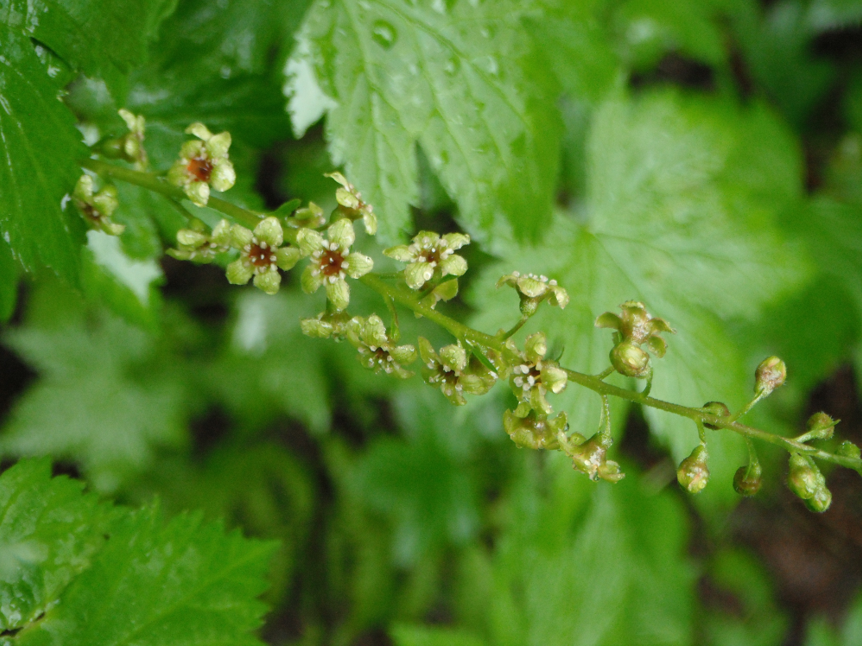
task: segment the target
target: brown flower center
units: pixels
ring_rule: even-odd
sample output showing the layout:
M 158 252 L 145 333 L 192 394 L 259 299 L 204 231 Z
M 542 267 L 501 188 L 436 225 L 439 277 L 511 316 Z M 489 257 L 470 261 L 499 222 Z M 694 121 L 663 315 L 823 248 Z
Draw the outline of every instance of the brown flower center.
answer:
M 213 166 L 210 160 L 205 158 L 192 158 L 187 166 L 187 171 L 199 180 L 203 182 L 209 182 L 213 170 Z
M 326 277 L 336 276 L 339 275 L 342 270 L 344 261 L 344 257 L 339 250 L 324 250 L 320 256 L 319 265 L 321 274 Z
M 268 266 L 275 262 L 275 250 L 269 246 L 265 247 L 258 243 L 251 243 L 248 258 L 255 267 L 263 268 Z

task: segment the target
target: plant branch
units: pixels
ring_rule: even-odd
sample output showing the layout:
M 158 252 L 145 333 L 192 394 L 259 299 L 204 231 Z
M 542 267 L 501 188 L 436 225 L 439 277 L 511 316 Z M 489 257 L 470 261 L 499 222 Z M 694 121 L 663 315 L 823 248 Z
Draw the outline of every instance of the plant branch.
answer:
M 643 393 L 609 384 L 602 379 L 610 374 L 608 370 L 593 376 L 565 368 L 568 380 L 595 392 L 605 400 L 610 395 L 638 404 L 688 418 L 700 425 L 707 423 L 715 427 L 732 431 L 749 440 L 755 439 L 781 447 L 789 452 L 801 453 L 819 460 L 840 465 L 862 473 L 862 459 L 842 456 L 817 449 L 801 442 L 738 423 L 736 419 L 748 411 L 754 403 L 750 403 L 734 416 L 722 417 L 707 413 L 699 408 L 689 407 L 653 398 L 648 395 L 650 383 Z M 385 301 L 394 301 L 444 328 L 459 340 L 487 349 L 503 351 L 504 340 L 474 329 L 438 311 L 420 303 L 420 296 L 399 286 L 387 284 L 383 279 L 392 277 L 388 274 L 368 273 L 358 280 L 381 295 Z M 153 174 L 120 167 L 93 159 L 84 159 L 81 166 L 97 173 L 140 186 L 178 201 L 187 199 L 182 189 L 170 184 Z M 244 226 L 253 228 L 262 220 L 260 215 L 218 198 L 210 197 L 207 206 L 228 216 Z M 285 237 L 295 244 L 297 232 L 285 227 Z

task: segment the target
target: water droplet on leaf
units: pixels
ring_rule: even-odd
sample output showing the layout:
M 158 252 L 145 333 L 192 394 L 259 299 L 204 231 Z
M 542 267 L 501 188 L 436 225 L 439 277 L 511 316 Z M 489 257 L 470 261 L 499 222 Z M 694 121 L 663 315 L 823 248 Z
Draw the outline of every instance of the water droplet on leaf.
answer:
M 372 27 L 372 38 L 377 44 L 386 49 L 392 48 L 397 38 L 397 34 L 393 26 L 389 23 L 383 20 L 376 20 Z

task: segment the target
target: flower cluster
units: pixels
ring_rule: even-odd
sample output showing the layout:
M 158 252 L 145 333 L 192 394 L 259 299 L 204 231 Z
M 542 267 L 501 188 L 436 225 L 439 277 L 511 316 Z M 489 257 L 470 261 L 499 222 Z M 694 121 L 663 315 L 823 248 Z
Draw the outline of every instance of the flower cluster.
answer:
M 351 253 L 350 248 L 355 240 L 355 232 L 351 221 L 346 218 L 341 218 L 327 228 L 327 238 L 313 229 L 303 228 L 297 233 L 297 241 L 304 256 L 310 256 L 311 261 L 304 271 L 301 280 L 302 289 L 309 294 L 316 292 L 320 285 L 324 286 L 329 300 L 337 310 L 344 310 L 350 302 L 350 288 L 345 279 L 346 275 L 356 279 L 370 272 L 373 267 L 373 260 L 368 256 L 358 253 Z
M 467 263 L 464 258 L 453 253 L 471 242 L 467 234 L 452 233 L 441 236 L 435 232 L 420 231 L 410 245 L 400 245 L 386 249 L 383 253 L 389 257 L 408 264 L 404 271 L 405 280 L 410 289 L 419 290 L 436 275 L 442 277 L 449 275 L 460 277 L 467 271 Z
M 516 289 L 521 299 L 520 309 L 523 315 L 530 316 L 535 313 L 541 301 L 548 300 L 549 305 L 565 308 L 569 301 L 569 296 L 565 289 L 559 286 L 555 280 L 543 275 L 538 276 L 531 273 L 523 275 L 514 270 L 511 274 L 501 277 L 497 283 L 497 289 L 506 284 Z
M 182 187 L 187 197 L 196 205 L 203 206 L 207 204 L 210 193 L 210 186 L 218 191 L 226 191 L 234 185 L 236 178 L 234 167 L 228 158 L 228 151 L 231 144 L 231 135 L 227 132 L 213 134 L 200 122 L 189 125 L 185 132 L 195 136 L 199 139 L 185 142 L 180 150 L 180 159 L 172 166 L 167 175 L 168 181 L 177 186 Z
M 227 277 L 229 282 L 238 285 L 247 284 L 254 276 L 254 285 L 268 294 L 274 294 L 278 292 L 281 282 L 281 276 L 277 269 L 288 270 L 293 268 L 303 255 L 300 249 L 292 246 L 282 246 L 284 241 L 283 229 L 277 218 L 271 216 L 262 220 L 253 231 L 239 225 L 233 225 L 230 230 L 231 246 L 240 250 L 240 257 L 227 266 Z
M 607 311 L 596 319 L 595 327 L 615 329 L 615 345 L 610 354 L 611 363 L 618 372 L 629 377 L 645 378 L 650 374 L 649 354 L 641 347 L 646 344 L 648 350 L 660 358 L 666 353 L 668 343 L 659 335 L 664 332 L 671 333 L 675 332 L 665 319 L 650 317 L 643 303 L 636 301 L 627 301 L 621 305 L 621 316 Z
M 466 349 L 459 344 L 446 345 L 437 352 L 425 337 L 418 337 L 419 352 L 423 363 L 422 375 L 426 383 L 440 388 L 442 393 L 453 405 L 460 406 L 466 404 L 465 394 L 482 395 L 488 392 L 497 380 L 497 375 L 472 356 L 468 357 Z
M 79 179 L 72 193 L 72 201 L 91 228 L 100 230 L 108 234 L 118 236 L 125 230 L 125 225 L 114 223 L 111 217 L 118 207 L 117 190 L 113 185 L 107 185 L 94 194 L 94 182 L 91 176 L 84 174 Z
M 362 200 L 362 194 L 338 172 L 326 173 L 325 176 L 333 179 L 343 187 L 336 190 L 336 199 L 339 205 L 338 210 L 341 215 L 351 220 L 362 219 L 366 232 L 371 235 L 377 234 L 377 218 L 372 206 Z
M 226 220 L 221 220 L 211 233 L 207 235 L 204 223 L 199 220 L 195 219 L 190 222 L 190 228 L 178 230 L 176 238 L 178 243 L 177 248 L 165 250 L 168 255 L 178 260 L 185 260 L 200 263 L 211 263 L 218 254 L 227 252 L 231 247 L 232 240 L 231 235 L 231 224 Z
M 607 458 L 607 451 L 612 443 L 610 435 L 599 433 L 588 440 L 578 443 L 572 442 L 565 452 L 572 457 L 574 469 L 583 473 L 596 482 L 601 479 L 614 483 L 626 477 L 618 463 Z M 581 439 L 576 433 L 573 438 Z
M 547 349 L 546 335 L 542 332 L 538 332 L 527 337 L 524 352 L 519 352 L 511 339 L 507 341 L 506 361 L 511 367 L 510 387 L 520 402 L 514 414 L 524 418 L 531 409 L 545 415 L 554 412 L 546 397 L 547 392 L 558 394 L 567 386 L 567 375 L 554 360 L 544 359 Z
M 506 410 L 504 414 L 503 422 L 504 428 L 516 446 L 521 448 L 554 450 L 561 448 L 561 438 L 566 440 L 565 433 L 568 428 L 566 412 L 561 412 L 556 417 L 551 418 L 534 410 L 529 411 L 525 416 L 520 417 L 510 410 Z
M 378 315 L 372 315 L 366 319 L 359 317 L 352 318 L 346 325 L 346 336 L 348 340 L 359 352 L 359 360 L 364 366 L 377 372 L 384 372 L 403 379 L 410 378 L 414 374 L 403 367 L 414 362 L 417 356 L 416 349 L 411 345 L 396 345 L 387 333 L 384 323 Z

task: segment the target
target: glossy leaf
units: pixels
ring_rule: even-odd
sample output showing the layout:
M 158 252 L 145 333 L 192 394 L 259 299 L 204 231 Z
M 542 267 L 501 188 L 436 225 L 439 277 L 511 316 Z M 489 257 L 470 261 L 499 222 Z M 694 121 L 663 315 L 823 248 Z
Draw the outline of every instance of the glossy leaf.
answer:
M 64 195 L 72 190 L 81 172 L 76 162 L 87 154 L 71 114 L 57 98 L 57 90 L 35 53 L 30 39 L 22 36 L 0 20 L 0 114 L 0 140 L 4 141 L 0 166 L 0 233 L 24 268 L 32 273 L 48 266 L 72 284 L 77 284 L 80 268 L 80 246 L 83 241 L 84 222 L 72 209 L 67 216 L 60 207 Z
M 476 235 L 509 230 L 520 236 L 534 237 L 547 221 L 557 169 L 559 119 L 553 106 L 553 88 L 545 87 L 520 19 L 535 8 L 524 3 L 473 3 L 464 1 L 416 5 L 400 1 L 318 0 L 311 8 L 299 36 L 299 43 L 287 68 L 291 115 L 298 135 L 327 111 L 326 132 L 334 162 L 345 165 L 346 173 L 380 215 L 380 231 L 387 242 L 411 229 L 408 205 L 418 203 L 416 144 L 420 145 L 445 188 L 458 202 L 462 222 Z

